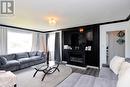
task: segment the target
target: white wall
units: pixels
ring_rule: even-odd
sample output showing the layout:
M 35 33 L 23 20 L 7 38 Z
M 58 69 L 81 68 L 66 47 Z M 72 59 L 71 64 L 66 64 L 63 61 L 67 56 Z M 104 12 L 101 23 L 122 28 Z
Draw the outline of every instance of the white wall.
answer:
M 127 49 L 126 56 L 128 58 L 130 58 L 130 19 L 128 22 L 127 35 L 127 37 L 126 38 L 127 40 L 126 45 L 127 43 L 126 48 Z
M 100 66 L 101 68 L 102 64 L 106 64 L 106 48 L 107 44 L 106 40 L 107 42 L 106 37 L 107 39 L 106 33 L 112 31 L 116 31 L 125 30 L 125 35 L 126 33 L 125 38 L 126 36 L 125 41 L 126 41 L 125 44 L 126 45 L 125 48 L 125 57 L 129 57 L 130 59 L 130 44 L 129 46 L 130 42 L 130 38 L 129 40 L 130 36 L 130 21 L 128 22 L 115 23 L 111 24 L 101 25 L 100 28 Z

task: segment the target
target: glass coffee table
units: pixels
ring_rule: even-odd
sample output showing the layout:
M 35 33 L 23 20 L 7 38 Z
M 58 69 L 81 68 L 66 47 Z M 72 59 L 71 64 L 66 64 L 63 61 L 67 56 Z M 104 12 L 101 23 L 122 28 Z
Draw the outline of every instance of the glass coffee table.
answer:
M 41 81 L 43 81 L 45 77 L 47 74 L 51 74 L 55 72 L 57 70 L 59 72 L 60 72 L 59 68 L 57 67 L 59 67 L 59 63 L 54 61 L 49 61 L 49 64 L 41 64 L 43 65 L 39 64 L 41 65 L 37 65 L 33 68 L 36 70 L 33 76 L 34 78 L 35 76 L 38 72 L 43 72 L 44 74 L 44 75 Z

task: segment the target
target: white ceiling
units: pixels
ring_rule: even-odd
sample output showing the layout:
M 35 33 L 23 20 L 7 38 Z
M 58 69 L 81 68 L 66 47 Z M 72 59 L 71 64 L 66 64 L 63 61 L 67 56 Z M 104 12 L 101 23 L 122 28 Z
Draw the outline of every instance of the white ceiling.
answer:
M 10 16 L 0 16 L 0 23 L 3 24 L 16 26 L 20 27 L 29 28 L 42 31 L 46 31 L 58 29 L 62 29 L 66 28 L 93 24 L 106 22 L 120 20 L 125 19 L 130 13 L 130 0 L 15 0 L 15 14 Z M 57 22 L 56 26 L 52 26 L 48 24 L 48 17 L 55 17 L 57 18 Z

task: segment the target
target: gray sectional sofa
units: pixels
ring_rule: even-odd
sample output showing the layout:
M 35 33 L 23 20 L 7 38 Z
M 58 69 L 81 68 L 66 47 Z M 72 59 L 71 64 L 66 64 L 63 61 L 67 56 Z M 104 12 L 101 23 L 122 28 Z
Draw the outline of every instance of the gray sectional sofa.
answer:
M 118 76 L 112 72 L 110 68 L 108 67 L 102 67 L 99 73 L 99 77 L 89 76 L 91 75 L 85 75 L 77 73 L 73 73 L 67 78 L 56 87 L 116 87 L 117 82 L 118 78 Z M 126 61 L 130 63 L 130 59 L 126 59 Z
M 0 56 L 0 70 L 14 71 L 28 67 L 34 65 L 38 64 L 43 63 L 46 61 L 46 56 L 45 52 L 42 52 L 36 51 L 34 52 L 26 52 L 13 54 L 1 55 Z

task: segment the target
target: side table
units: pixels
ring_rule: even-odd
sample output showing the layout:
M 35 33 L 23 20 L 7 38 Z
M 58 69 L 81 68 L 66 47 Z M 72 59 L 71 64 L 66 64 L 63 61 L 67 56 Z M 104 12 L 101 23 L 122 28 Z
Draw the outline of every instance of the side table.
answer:
M 16 87 L 16 78 L 15 74 L 11 73 L 13 72 L 7 71 L 0 71 L 0 87 Z

